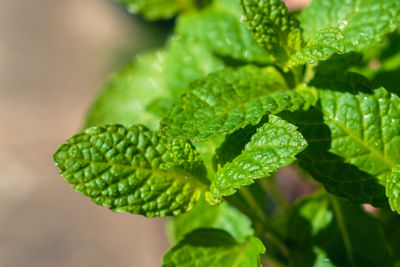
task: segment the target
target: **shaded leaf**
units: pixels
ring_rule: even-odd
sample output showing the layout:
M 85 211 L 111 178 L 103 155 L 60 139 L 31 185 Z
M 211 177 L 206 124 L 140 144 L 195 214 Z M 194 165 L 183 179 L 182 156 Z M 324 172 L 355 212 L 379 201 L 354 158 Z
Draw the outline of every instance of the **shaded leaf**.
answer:
M 317 194 L 303 199 L 296 204 L 288 220 L 287 226 L 288 232 L 288 238 L 287 242 L 290 246 L 291 254 L 290 258 L 293 260 L 294 266 L 304 267 L 309 266 L 339 266 L 343 267 L 350 266 L 394 266 L 393 260 L 388 249 L 385 241 L 383 235 L 382 227 L 377 220 L 367 213 L 358 205 L 324 194 Z

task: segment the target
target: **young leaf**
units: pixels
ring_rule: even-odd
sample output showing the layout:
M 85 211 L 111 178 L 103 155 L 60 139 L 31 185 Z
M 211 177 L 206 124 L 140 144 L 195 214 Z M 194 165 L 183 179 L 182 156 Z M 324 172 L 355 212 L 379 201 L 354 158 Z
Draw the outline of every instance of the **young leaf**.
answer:
M 345 52 L 344 41 L 344 37 L 340 30 L 334 29 L 324 29 L 312 36 L 305 47 L 295 53 L 290 59 L 287 65 L 291 68 L 298 65 L 315 63 L 318 61 L 322 61 L 326 60 L 333 54 L 342 54 Z
M 265 253 L 265 249 L 261 241 L 255 237 L 251 237 L 246 241 L 242 243 L 239 243 L 225 231 L 212 229 L 200 229 L 192 232 L 185 236 L 185 238 L 167 252 L 164 256 L 162 262 L 162 267 L 179 267 L 202 266 L 224 267 L 231 266 L 261 267 L 260 258 L 260 254 Z
M 211 197 L 218 202 L 224 196 L 228 196 L 234 194 L 239 187 L 254 183 L 254 179 L 264 178 L 277 171 L 278 168 L 286 166 L 296 160 L 295 156 L 306 148 L 307 143 L 301 134 L 297 131 L 295 126 L 271 114 L 268 122 L 258 129 L 240 155 L 228 163 L 218 170 L 216 177 L 210 188 Z
M 388 178 L 386 188 L 386 194 L 389 199 L 389 203 L 393 211 L 399 213 L 400 215 L 400 165 L 397 165 L 397 166 L 393 168 L 393 170 L 391 174 Z
M 310 266 L 349 266 L 353 267 L 360 266 L 394 266 L 393 260 L 383 236 L 383 232 L 380 224 L 377 220 L 367 213 L 358 205 L 335 198 L 326 194 L 317 194 L 300 201 L 296 204 L 287 221 L 288 238 L 287 243 L 290 247 L 291 254 L 290 258 L 293 262 L 295 266 L 303 267 Z M 324 263 L 330 265 L 318 265 L 318 261 Z M 325 256 L 323 262 L 320 258 Z
M 241 10 L 237 11 L 235 7 L 239 0 L 232 0 L 230 6 L 217 2 L 211 6 L 195 13 L 189 13 L 179 17 L 176 28 L 177 33 L 188 38 L 192 38 L 217 54 L 226 57 L 231 58 L 245 62 L 255 62 L 265 64 L 270 62 L 270 58 L 264 49 L 258 45 L 252 36 L 245 23 L 240 20 L 241 16 Z
M 152 129 L 157 129 L 160 120 L 159 116 L 149 111 L 147 107 L 156 98 L 164 99 L 163 102 L 168 101 L 169 93 L 165 85 L 162 71 L 164 67 L 164 52 L 156 52 L 154 53 L 149 53 L 138 56 L 136 61 L 132 62 L 113 75 L 110 80 L 99 94 L 96 100 L 88 112 L 86 120 L 86 127 L 115 123 L 126 124 L 144 124 Z
M 247 66 L 237 69 L 227 68 L 218 72 L 211 74 L 205 78 L 191 83 L 186 89 L 179 102 L 172 107 L 168 115 L 161 121 L 161 129 L 169 136 L 183 139 L 204 140 L 231 133 L 250 124 L 257 124 L 264 114 L 274 114 L 286 110 L 295 110 L 308 107 L 311 101 L 315 101 L 314 91 L 308 90 L 299 90 L 282 92 L 287 86 L 281 74 L 272 67 L 262 68 L 251 66 Z
M 187 213 L 180 215 L 176 217 L 172 217 L 168 224 L 168 229 L 173 243 L 182 239 L 185 235 L 198 228 L 211 228 L 224 230 L 237 240 L 239 242 L 245 241 L 246 237 L 254 234 L 250 219 L 236 209 L 225 202 L 217 206 L 210 206 L 202 197 L 192 210 Z
M 195 8 L 195 0 L 117 0 L 127 5 L 128 10 L 133 13 L 138 13 L 142 14 L 145 18 L 149 20 L 168 19 L 174 16 L 178 13 L 191 10 Z
M 400 6 L 397 0 L 338 0 L 334 1 L 318 0 L 313 0 L 309 6 L 303 10 L 300 16 L 301 25 L 304 29 L 304 34 L 306 41 L 315 34 L 326 29 L 335 28 L 341 31 L 344 37 L 344 45 L 346 52 L 356 51 L 360 51 L 367 47 L 380 42 L 383 36 L 397 29 L 400 23 Z
M 301 49 L 303 45 L 302 34 L 302 30 L 296 17 L 290 13 L 284 3 L 280 0 L 241 0 L 247 23 L 256 40 L 265 48 L 279 65 L 283 65 L 297 50 Z
M 128 128 L 118 125 L 110 125 L 103 127 L 96 127 L 90 128 L 81 133 L 69 138 L 66 144 L 61 145 L 54 155 L 54 161 L 59 168 L 64 179 L 73 185 L 74 190 L 92 198 L 95 203 L 104 206 L 109 206 L 113 211 L 120 212 L 125 211 L 150 217 L 159 216 L 176 215 L 190 210 L 199 198 L 205 175 L 205 168 L 197 153 L 190 143 L 176 140 L 168 140 L 157 132 L 153 132 L 142 126 L 132 126 Z

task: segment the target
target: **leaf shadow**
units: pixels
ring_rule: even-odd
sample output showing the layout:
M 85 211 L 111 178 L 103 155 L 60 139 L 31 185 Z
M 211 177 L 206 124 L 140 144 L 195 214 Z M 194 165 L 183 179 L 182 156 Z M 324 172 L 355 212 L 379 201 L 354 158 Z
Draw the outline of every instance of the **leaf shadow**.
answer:
M 350 199 L 359 203 L 369 203 L 378 206 L 387 205 L 387 199 L 385 193 L 385 188 L 379 184 L 377 178 L 359 169 L 354 165 L 345 162 L 344 158 L 338 156 L 330 151 L 332 140 L 332 136 L 330 128 L 325 124 L 319 103 L 316 107 L 312 108 L 307 111 L 285 112 L 280 114 L 281 117 L 296 125 L 309 144 L 306 150 L 305 150 L 297 156 L 299 164 L 302 168 L 309 172 L 314 179 L 322 183 L 328 192 L 335 195 Z

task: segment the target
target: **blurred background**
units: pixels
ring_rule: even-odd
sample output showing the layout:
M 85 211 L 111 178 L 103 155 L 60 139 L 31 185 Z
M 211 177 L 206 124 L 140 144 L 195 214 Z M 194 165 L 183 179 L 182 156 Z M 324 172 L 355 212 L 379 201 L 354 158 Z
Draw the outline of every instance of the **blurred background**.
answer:
M 111 72 L 133 57 L 137 51 L 162 45 L 167 29 L 171 27 L 171 23 L 145 23 L 141 19 L 128 14 L 122 7 L 109 0 L 0 0 L 0 267 L 73 267 L 142 266 L 147 267 L 160 266 L 160 260 L 168 245 L 164 232 L 163 219 L 147 219 L 142 216 L 113 213 L 107 209 L 93 204 L 88 198 L 74 192 L 68 184 L 59 177 L 58 170 L 52 163 L 52 155 L 60 143 L 81 129 L 85 113 L 97 91 Z M 298 8 L 308 1 L 286 1 L 291 8 Z

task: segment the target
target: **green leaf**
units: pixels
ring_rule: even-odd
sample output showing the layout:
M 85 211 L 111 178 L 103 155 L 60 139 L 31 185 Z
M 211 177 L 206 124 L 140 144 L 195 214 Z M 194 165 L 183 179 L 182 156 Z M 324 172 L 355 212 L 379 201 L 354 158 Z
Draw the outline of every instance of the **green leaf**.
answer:
M 336 54 L 342 54 L 345 52 L 344 41 L 344 37 L 340 31 L 336 29 L 324 29 L 312 36 L 305 47 L 295 53 L 290 59 L 287 66 L 291 68 L 298 65 L 307 64 L 312 64 L 318 61 L 323 61 L 328 59 L 331 55 Z
M 218 170 L 215 181 L 211 185 L 210 190 L 212 198 L 218 201 L 224 196 L 228 196 L 234 194 L 239 187 L 252 184 L 257 179 L 269 177 L 272 173 L 276 172 L 278 168 L 286 166 L 297 160 L 295 156 L 307 147 L 307 143 L 301 134 L 297 131 L 295 126 L 270 114 L 268 122 L 258 129 L 240 155 L 228 163 Z
M 278 71 L 271 67 L 259 68 L 252 66 L 246 66 L 238 69 L 227 68 L 212 74 L 203 79 L 191 82 L 177 104 L 172 107 L 168 115 L 161 121 L 161 128 L 168 136 L 199 141 L 231 133 L 250 124 L 257 124 L 265 114 L 274 114 L 286 110 L 295 110 L 308 107 L 316 99 L 312 89 L 281 92 L 288 89 L 284 79 Z
M 177 33 L 188 38 L 192 38 L 196 41 L 207 47 L 214 52 L 219 55 L 245 62 L 255 62 L 265 64 L 270 62 L 270 58 L 264 49 L 258 45 L 252 36 L 245 23 L 240 20 L 241 16 L 241 10 L 237 11 L 235 7 L 239 0 L 231 0 L 231 6 L 224 5 L 223 3 L 217 2 L 211 6 L 195 13 L 189 13 L 179 17 L 176 28 Z
M 193 81 L 204 77 L 210 73 L 214 72 L 223 68 L 225 64 L 222 60 L 215 56 L 206 46 L 199 43 L 193 39 L 181 37 L 182 36 L 173 36 L 169 41 L 167 45 L 165 57 L 165 67 L 163 70 L 166 84 L 173 94 L 178 97 L 189 83 Z
M 380 42 L 385 34 L 392 32 L 400 25 L 400 6 L 397 0 L 338 0 L 334 1 L 318 0 L 313 0 L 309 6 L 303 10 L 300 16 L 301 25 L 304 29 L 304 34 L 306 41 L 315 34 L 321 31 L 330 28 L 334 28 L 340 30 L 344 37 L 344 45 L 346 52 L 356 51 L 360 51 L 370 46 Z
M 370 84 L 361 77 L 350 73 L 345 77 L 336 76 L 320 77 L 312 83 L 319 91 L 320 102 L 312 112 L 295 115 L 294 119 L 284 116 L 288 120 L 297 125 L 309 143 L 309 147 L 299 158 L 300 164 L 327 187 L 329 192 L 360 202 L 368 202 L 379 206 L 385 201 L 384 188 L 386 181 L 390 176 L 392 168 L 400 163 L 400 104 L 399 97 L 389 93 L 383 88 L 371 90 Z
M 168 224 L 168 227 L 173 243 L 182 239 L 185 235 L 198 228 L 212 228 L 224 230 L 238 241 L 241 242 L 245 241 L 245 238 L 254 234 L 254 230 L 252 228 L 250 220 L 236 209 L 225 202 L 217 206 L 210 206 L 202 197 L 192 210 L 187 213 L 171 218 Z
M 247 23 L 253 35 L 260 45 L 266 49 L 278 64 L 283 65 L 297 50 L 301 49 L 303 45 L 302 34 L 302 30 L 300 27 L 299 22 L 294 15 L 290 14 L 284 3 L 280 0 L 241 0 Z
M 162 71 L 164 67 L 164 52 L 156 52 L 138 56 L 136 61 L 133 61 L 112 76 L 109 81 L 99 94 L 97 98 L 87 114 L 86 123 L 86 127 L 115 123 L 126 124 L 143 124 L 155 130 L 158 127 L 160 119 L 157 115 L 148 111 L 147 106 L 152 104 L 155 98 L 159 97 L 165 99 L 161 102 L 168 102 L 169 93 L 165 86 Z
M 287 221 L 288 237 L 287 243 L 291 252 L 290 258 L 293 262 L 293 266 L 304 267 L 313 266 L 317 267 L 324 266 L 338 266 L 345 267 L 349 266 L 353 267 L 360 266 L 394 266 L 393 260 L 385 242 L 382 229 L 380 223 L 374 218 L 357 205 L 326 194 L 317 194 L 299 201 L 294 207 Z
M 118 125 L 109 125 L 104 127 L 96 127 L 90 128 L 81 133 L 69 138 L 66 144 L 61 145 L 54 155 L 54 161 L 59 168 L 64 179 L 73 185 L 74 190 L 92 198 L 95 203 L 104 206 L 109 206 L 113 211 L 120 212 L 125 211 L 150 217 L 159 216 L 176 215 L 190 210 L 199 198 L 203 182 L 205 182 L 205 168 L 197 153 L 189 142 L 167 139 L 156 132 L 153 132 L 142 126 L 135 126 L 125 127 Z
M 400 100 L 397 95 L 388 93 L 384 88 L 375 89 L 371 92 L 362 92 L 363 88 L 353 79 L 347 84 L 330 85 L 322 83 L 318 85 L 322 110 L 325 122 L 330 128 L 332 136 L 332 142 L 330 151 L 344 158 L 346 162 L 355 165 L 361 170 L 371 174 L 379 179 L 383 185 L 395 165 L 400 164 Z M 344 91 L 339 91 L 339 87 L 346 88 L 348 92 Z
M 391 174 L 388 178 L 386 188 L 386 194 L 389 199 L 389 203 L 393 211 L 399 213 L 400 215 L 400 165 L 398 165 L 393 168 L 393 170 Z
M 306 112 L 298 111 L 294 113 L 285 112 L 279 115 L 299 127 L 299 130 L 308 142 L 308 147 L 304 152 L 298 155 L 298 161 L 301 167 L 308 171 L 317 181 L 321 182 L 330 193 L 361 203 L 370 203 L 376 205 L 384 205 L 387 201 L 385 194 L 385 188 L 378 181 L 375 177 L 365 172 L 360 171 L 356 166 L 346 163 L 344 159 L 330 152 L 331 146 L 332 134 L 330 128 L 325 124 L 321 110 L 316 108 L 312 108 Z
M 265 253 L 265 249 L 261 241 L 255 237 L 251 237 L 246 241 L 242 243 L 238 243 L 234 238 L 224 231 L 211 229 L 200 229 L 192 232 L 185 236 L 185 238 L 167 252 L 164 256 L 162 262 L 162 267 L 171 267 L 210 266 L 217 267 L 236 266 L 257 267 L 261 267 L 260 259 L 259 255 Z
M 127 5 L 128 10 L 133 13 L 138 13 L 142 14 L 145 18 L 149 20 L 168 19 L 183 11 L 187 11 L 191 10 L 195 8 L 195 0 L 116 0 L 123 3 Z

